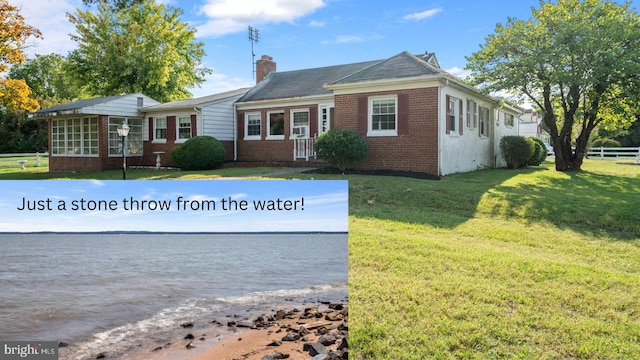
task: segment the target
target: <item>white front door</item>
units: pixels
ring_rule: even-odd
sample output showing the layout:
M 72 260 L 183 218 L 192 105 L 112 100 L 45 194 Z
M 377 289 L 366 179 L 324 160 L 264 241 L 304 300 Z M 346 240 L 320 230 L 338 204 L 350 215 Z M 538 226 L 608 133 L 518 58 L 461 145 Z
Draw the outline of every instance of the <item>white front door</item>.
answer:
M 318 108 L 319 109 L 318 124 L 318 135 L 326 132 L 330 130 L 333 118 L 334 108 L 334 104 L 330 103 L 326 104 L 320 104 Z

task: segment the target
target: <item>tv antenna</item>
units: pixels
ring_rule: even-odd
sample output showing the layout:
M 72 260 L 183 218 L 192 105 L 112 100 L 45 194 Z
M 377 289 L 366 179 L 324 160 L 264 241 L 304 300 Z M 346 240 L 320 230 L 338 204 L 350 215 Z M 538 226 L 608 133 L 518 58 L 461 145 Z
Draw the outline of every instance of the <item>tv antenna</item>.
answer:
M 256 74 L 255 65 L 255 58 L 254 47 L 254 43 L 258 43 L 260 39 L 259 30 L 250 26 L 248 26 L 249 38 L 250 43 L 251 41 L 252 61 L 252 72 L 254 80 L 255 78 L 255 72 Z

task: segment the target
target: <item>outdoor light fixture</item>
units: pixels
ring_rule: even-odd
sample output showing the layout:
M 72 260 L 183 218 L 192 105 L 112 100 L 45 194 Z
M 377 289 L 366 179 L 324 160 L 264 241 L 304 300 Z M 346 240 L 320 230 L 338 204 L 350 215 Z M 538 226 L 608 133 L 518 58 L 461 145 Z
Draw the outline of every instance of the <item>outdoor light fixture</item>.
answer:
M 127 124 L 125 120 L 122 124 L 122 125 L 117 128 L 118 135 L 122 137 L 122 145 L 123 165 L 123 180 L 126 180 L 126 138 L 128 135 L 130 129 Z

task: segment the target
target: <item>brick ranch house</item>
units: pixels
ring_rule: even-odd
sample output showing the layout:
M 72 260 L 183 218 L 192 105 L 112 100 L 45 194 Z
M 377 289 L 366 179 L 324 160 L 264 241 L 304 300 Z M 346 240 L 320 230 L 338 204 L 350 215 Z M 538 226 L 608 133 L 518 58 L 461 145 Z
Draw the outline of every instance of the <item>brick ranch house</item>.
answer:
M 487 96 L 441 69 L 434 54 L 413 55 L 405 51 L 388 59 L 278 73 L 272 57 L 264 56 L 256 62 L 256 87 L 206 97 L 163 104 L 140 94 L 85 100 L 38 111 L 31 116 L 49 120 L 50 138 L 50 171 L 96 171 L 121 167 L 122 145 L 116 129 L 124 120 L 131 126 L 127 150 L 129 164 L 154 166 L 159 156 L 162 165 L 169 165 L 168 152 L 193 135 L 212 135 L 224 143 L 230 161 L 281 162 L 304 161 L 314 158 L 313 145 L 316 136 L 329 130 L 342 128 L 357 131 L 369 144 L 369 156 L 358 168 L 420 172 L 441 176 L 449 174 L 505 165 L 499 153 L 498 142 L 503 135 L 518 135 L 517 117 L 523 110 L 498 99 Z
M 414 55 L 405 52 L 383 60 L 277 73 L 272 57 L 264 56 L 256 63 L 258 84 L 235 103 L 238 127 L 237 146 L 237 161 L 288 161 L 309 156 L 312 148 L 306 140 L 331 129 L 348 129 L 356 131 L 365 139 L 369 147 L 368 159 L 356 166 L 362 169 L 378 169 L 427 173 L 440 176 L 490 167 L 506 166 L 499 153 L 499 139 L 504 135 L 518 135 L 518 122 L 514 120 L 523 110 L 497 99 L 487 96 L 441 69 L 434 54 Z
M 130 166 L 155 166 L 159 158 L 162 165 L 169 165 L 169 152 L 191 137 L 203 135 L 215 136 L 227 149 L 228 161 L 233 159 L 234 140 L 233 103 L 250 89 L 246 88 L 228 92 L 192 99 L 161 103 L 142 94 L 132 94 L 77 101 L 41 110 L 31 114 L 32 118 L 48 120 L 49 126 L 49 167 L 51 172 L 74 171 L 100 171 L 122 167 L 122 138 L 118 136 L 117 128 L 126 122 L 130 129 L 127 139 L 127 161 Z

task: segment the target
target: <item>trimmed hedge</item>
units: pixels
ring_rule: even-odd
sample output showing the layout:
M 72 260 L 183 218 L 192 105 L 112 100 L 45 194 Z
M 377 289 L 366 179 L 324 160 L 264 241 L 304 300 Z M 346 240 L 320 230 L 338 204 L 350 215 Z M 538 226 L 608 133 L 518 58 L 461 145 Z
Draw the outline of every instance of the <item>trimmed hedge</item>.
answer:
M 520 136 L 504 136 L 500 141 L 500 148 L 503 158 L 507 163 L 507 167 L 513 169 L 526 166 L 534 153 L 536 143 L 531 139 Z
M 534 152 L 526 165 L 531 165 L 538 166 L 545 160 L 548 154 L 548 150 L 545 144 L 541 139 L 533 137 L 529 137 L 535 144 Z
M 317 155 L 336 167 L 343 172 L 353 164 L 366 159 L 368 151 L 368 146 L 366 142 L 358 133 L 351 130 L 343 129 L 330 130 L 319 136 L 314 145 Z
M 618 141 L 613 139 L 605 138 L 601 138 L 594 140 L 590 147 L 621 147 L 621 143 Z
M 224 147 L 216 138 L 209 136 L 197 136 L 187 140 L 181 145 L 171 150 L 170 155 L 170 160 L 172 164 L 185 170 L 208 170 L 216 168 L 223 164 L 226 155 L 226 151 Z

